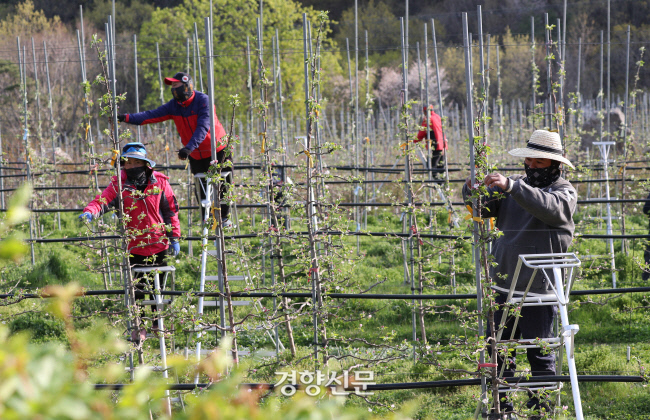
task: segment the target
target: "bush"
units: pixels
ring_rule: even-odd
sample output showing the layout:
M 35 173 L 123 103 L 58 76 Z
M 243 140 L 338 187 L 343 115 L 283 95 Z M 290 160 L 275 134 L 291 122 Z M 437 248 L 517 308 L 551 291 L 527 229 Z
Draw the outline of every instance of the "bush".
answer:
M 631 283 L 635 280 L 638 280 L 641 276 L 641 269 L 631 256 L 619 251 L 615 255 L 615 265 L 616 263 L 618 281 L 622 284 L 627 284 Z
M 13 334 L 23 331 L 29 332 L 32 337 L 32 342 L 42 342 L 61 341 L 66 342 L 67 340 L 64 325 L 62 321 L 53 318 L 46 314 L 40 313 L 27 313 L 14 318 L 9 325 L 10 331 Z
M 580 372 L 587 372 L 584 374 L 594 374 L 591 372 L 596 372 L 595 374 L 619 374 L 619 372 L 625 371 L 626 360 L 623 358 L 614 354 L 610 346 L 596 346 L 584 351 L 576 352 L 575 357 L 576 369 Z
M 68 265 L 59 254 L 51 253 L 45 261 L 39 263 L 29 272 L 23 278 L 20 283 L 20 287 L 39 288 L 53 284 L 67 284 L 71 279 L 70 270 Z

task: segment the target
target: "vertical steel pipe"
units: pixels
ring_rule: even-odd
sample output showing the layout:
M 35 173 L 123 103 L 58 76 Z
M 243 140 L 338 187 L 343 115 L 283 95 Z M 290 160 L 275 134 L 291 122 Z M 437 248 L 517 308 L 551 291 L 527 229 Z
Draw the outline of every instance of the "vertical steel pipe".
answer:
M 135 99 L 136 113 L 139 113 L 139 93 L 138 70 L 138 63 L 137 40 L 137 36 L 135 33 L 133 36 L 134 60 L 134 87 Z M 138 142 L 141 142 L 141 126 L 138 124 L 136 132 Z
M 199 75 L 200 87 L 201 91 L 204 91 L 204 88 L 202 74 L 201 60 L 200 59 L 201 55 L 199 41 L 197 22 L 194 22 L 194 35 L 196 47 L 197 55 L 197 62 Z
M 469 37 L 467 13 L 463 13 L 462 16 L 465 63 L 466 95 L 466 121 L 469 140 L 470 168 L 471 184 L 474 185 L 476 181 L 474 146 L 473 103 L 471 60 L 471 40 Z M 478 331 L 479 336 L 484 336 L 484 329 L 482 316 L 482 289 L 480 271 L 480 250 L 478 244 L 479 239 L 478 222 L 474 221 L 473 226 L 475 276 L 477 293 Z M 481 377 L 482 400 L 486 392 L 486 382 L 485 377 Z M 476 199 L 473 199 L 473 216 L 478 218 Z M 484 363 L 485 359 L 484 351 L 480 351 L 480 363 Z

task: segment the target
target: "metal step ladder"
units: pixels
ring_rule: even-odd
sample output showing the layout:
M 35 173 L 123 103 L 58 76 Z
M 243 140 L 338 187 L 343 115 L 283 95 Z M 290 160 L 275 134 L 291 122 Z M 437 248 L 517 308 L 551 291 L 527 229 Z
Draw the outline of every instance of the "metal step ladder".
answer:
M 175 280 L 175 266 L 154 266 L 148 267 L 144 267 L 134 267 L 131 269 L 133 274 L 140 273 L 144 276 L 153 280 L 153 288 L 152 293 L 154 298 L 148 300 L 136 301 L 137 305 L 155 307 L 157 315 L 158 332 L 154 335 L 157 336 L 159 342 L 160 360 L 160 366 L 156 366 L 146 365 L 136 368 L 132 365 L 126 369 L 133 374 L 136 369 L 148 369 L 161 372 L 164 379 L 169 379 L 169 370 L 167 364 L 167 355 L 166 332 L 164 325 L 164 319 L 163 312 L 166 305 L 173 303 L 173 298 L 168 299 L 164 299 L 161 292 L 166 289 L 168 279 L 171 275 L 171 289 L 174 290 Z M 184 403 L 180 393 L 175 397 L 171 397 L 169 390 L 165 390 L 165 403 L 164 407 L 170 417 L 171 415 L 171 408 L 173 403 L 179 403 L 184 410 Z M 148 333 L 147 338 L 152 337 Z
M 608 166 L 610 163 L 615 165 L 615 161 L 609 159 L 609 155 L 611 147 L 617 144 L 613 141 L 602 141 L 598 142 L 593 142 L 593 145 L 598 147 L 601 155 L 601 159 L 599 163 L 602 164 L 605 180 L 604 184 L 605 190 L 605 199 L 607 200 L 606 207 L 606 217 L 602 218 L 606 221 L 607 233 L 610 237 L 608 240 L 610 259 L 610 265 L 612 272 L 612 287 L 616 289 L 616 269 L 615 262 L 614 241 L 611 237 L 612 233 L 612 219 L 613 221 L 610 199 L 609 177 Z
M 204 328 L 197 332 L 197 339 L 201 338 L 205 332 L 214 332 L 221 331 L 221 337 L 225 334 L 224 330 L 230 327 L 225 324 L 227 303 L 223 295 L 225 289 L 222 265 L 218 264 L 217 275 L 207 275 L 209 260 L 220 259 L 222 254 L 229 254 L 227 250 L 221 251 L 221 244 L 218 239 L 213 242 L 215 249 L 209 251 L 208 246 L 209 223 L 212 210 L 220 212 L 220 205 L 213 206 L 213 195 L 215 186 L 213 182 L 207 181 L 204 173 L 196 173 L 195 178 L 195 184 L 199 197 L 204 194 L 205 198 L 201 200 L 200 205 L 202 209 L 202 238 L 200 276 L 199 281 L 199 292 L 204 294 L 206 283 L 216 282 L 218 290 L 222 295 L 214 300 L 208 300 L 203 296 L 199 296 L 197 311 L 198 317 L 201 318 L 206 307 L 214 307 L 219 309 L 219 328 L 213 327 Z M 228 275 L 227 282 L 244 282 L 246 288 L 254 288 L 250 274 L 246 265 L 247 274 L 241 275 Z M 258 300 L 231 300 L 233 306 L 239 307 L 246 306 L 251 306 L 260 314 L 264 312 Z M 261 351 L 255 352 L 241 348 L 237 354 L 244 356 L 255 354 L 265 357 L 275 356 L 276 352 Z M 270 323 L 265 322 L 257 328 L 264 329 L 275 346 L 276 343 L 270 331 L 273 327 Z M 199 339 L 196 348 L 196 360 L 201 360 L 201 355 L 209 354 L 212 350 L 203 350 Z M 230 175 L 230 171 L 222 171 L 220 176 L 216 183 L 216 191 L 219 191 L 222 182 Z M 285 349 L 280 342 L 280 349 Z M 236 207 L 234 214 L 236 221 Z
M 545 348 L 557 350 L 564 344 L 566 354 L 576 416 L 577 420 L 583 420 L 583 416 L 580 393 L 574 355 L 574 336 L 579 330 L 579 325 L 569 323 L 567 307 L 569 302 L 569 295 L 576 272 L 575 268 L 580 266 L 581 262 L 574 253 L 551 253 L 549 254 L 521 254 L 519 258 L 507 297 L 496 339 L 497 345 L 507 343 L 517 342 L 515 349 L 541 348 L 541 341 Z M 515 323 L 510 336 L 508 340 L 503 341 L 501 337 L 510 307 L 541 306 L 552 306 L 558 307 L 561 329 L 556 337 L 539 339 L 515 339 L 514 335 L 521 312 L 516 313 Z M 549 391 L 563 388 L 561 382 L 541 382 L 527 383 L 523 386 L 500 386 L 498 391 L 503 392 L 531 391 L 544 389 Z M 541 272 L 552 293 L 548 294 L 537 294 L 528 292 L 538 272 Z M 515 291 L 521 269 L 522 264 L 534 270 L 524 292 Z M 559 353 L 558 372 L 562 370 L 562 354 Z M 505 367 L 505 363 L 500 367 L 499 377 L 502 378 Z M 492 288 L 503 293 L 505 289 L 494 287 Z M 564 280 L 565 276 L 567 280 L 565 284 Z

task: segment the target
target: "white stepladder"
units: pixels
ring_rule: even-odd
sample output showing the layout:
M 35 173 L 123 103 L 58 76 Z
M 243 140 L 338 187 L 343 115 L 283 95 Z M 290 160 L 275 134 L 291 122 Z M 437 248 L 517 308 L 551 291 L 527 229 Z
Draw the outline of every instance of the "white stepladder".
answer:
M 583 420 L 583 416 L 580 393 L 574 355 L 574 336 L 580 330 L 578 325 L 569 323 L 567 307 L 569 300 L 569 296 L 575 274 L 574 268 L 578 267 L 582 264 L 574 253 L 552 253 L 548 254 L 525 254 L 519 255 L 519 259 L 507 298 L 496 339 L 497 343 L 502 343 L 501 336 L 508 314 L 510 305 L 523 307 L 528 306 L 557 306 L 560 317 L 561 331 L 558 332 L 559 337 L 531 339 L 513 339 L 520 315 L 518 311 L 509 341 L 514 341 L 518 343 L 516 349 L 538 348 L 543 346 L 548 349 L 554 349 L 559 347 L 564 343 L 567 359 L 576 416 L 577 420 Z M 536 382 L 514 387 L 500 387 L 501 392 L 544 390 L 561 389 L 562 382 Z M 539 270 L 553 293 L 547 294 L 538 294 L 528 292 Z M 524 292 L 515 291 L 521 269 L 522 264 L 534 270 Z M 505 362 L 501 368 L 499 376 L 502 377 L 505 366 Z M 494 288 L 502 293 L 504 289 Z M 565 274 L 567 280 L 565 285 L 564 279 Z M 559 369 L 561 372 L 561 358 Z
M 215 185 L 207 180 L 204 173 L 196 173 L 195 178 L 195 184 L 199 196 L 205 196 L 200 202 L 202 213 L 202 235 L 201 258 L 199 285 L 199 292 L 204 294 L 206 282 L 218 281 L 218 289 L 221 294 L 217 300 L 206 300 L 202 294 L 198 298 L 197 312 L 199 319 L 203 315 L 205 307 L 219 307 L 219 324 L 223 335 L 225 331 L 225 314 L 226 304 L 223 294 L 225 289 L 222 265 L 218 263 L 217 275 L 206 275 L 209 255 L 218 259 L 222 258 L 221 241 L 214 240 L 215 250 L 208 250 L 209 221 L 211 214 L 211 210 L 220 211 L 220 207 L 217 199 L 217 204 L 213 206 L 213 189 Z M 213 327 L 205 329 L 200 329 L 197 334 L 196 359 L 201 361 L 201 354 L 209 354 L 212 350 L 202 350 L 200 339 L 205 332 L 218 330 Z M 262 312 L 257 301 L 241 300 L 232 302 L 232 306 L 248 306 L 253 304 L 258 312 Z M 250 277 L 246 275 L 228 275 L 228 281 L 244 281 L 250 287 L 254 286 L 250 282 Z M 222 171 L 220 176 L 216 183 L 217 191 L 221 188 L 221 184 L 230 176 L 231 171 Z M 251 352 L 245 350 L 239 350 L 237 355 L 246 355 Z M 198 374 L 195 378 L 195 384 L 199 381 Z M 267 334 L 273 339 L 268 329 Z M 265 357 L 271 355 L 264 353 Z
M 132 273 L 141 273 L 145 276 L 151 276 L 153 273 L 153 299 L 140 301 L 139 304 L 143 306 L 155 306 L 157 314 L 159 349 L 160 349 L 161 365 L 152 369 L 162 371 L 163 378 L 168 379 L 169 377 L 166 357 L 167 351 L 165 336 L 164 319 L 162 312 L 165 306 L 172 303 L 172 299 L 164 299 L 161 291 L 166 288 L 168 278 L 171 274 L 172 282 L 171 280 L 173 290 L 175 266 L 154 266 L 146 267 L 132 267 Z M 176 398 L 170 398 L 170 393 L 168 389 L 165 392 L 165 409 L 170 417 L 171 415 L 171 402 L 179 402 L 183 406 L 183 402 L 180 397 Z M 163 278 L 161 283 L 160 274 L 163 273 Z
M 607 233 L 610 237 L 608 241 L 610 257 L 610 262 L 612 273 L 612 280 L 613 288 L 616 288 L 616 271 L 615 262 L 614 241 L 611 237 L 612 233 L 613 233 L 612 224 L 613 217 L 612 216 L 611 210 L 608 167 L 609 163 L 614 163 L 614 161 L 609 159 L 610 147 L 616 144 L 614 141 L 602 141 L 600 142 L 593 142 L 593 145 L 597 146 L 599 151 L 600 151 L 601 157 L 600 163 L 603 165 L 603 169 L 605 180 L 604 184 L 605 188 L 605 197 L 607 201 L 606 206 L 606 215 L 605 219 L 607 228 Z

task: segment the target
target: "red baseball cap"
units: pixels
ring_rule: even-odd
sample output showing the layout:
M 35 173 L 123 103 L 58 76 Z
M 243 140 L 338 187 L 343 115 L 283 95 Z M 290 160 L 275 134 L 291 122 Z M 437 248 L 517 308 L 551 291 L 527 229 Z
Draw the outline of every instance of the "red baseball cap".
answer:
M 181 82 L 187 84 L 193 84 L 192 81 L 191 77 L 186 73 L 182 72 L 178 72 L 172 77 L 168 77 L 164 79 L 164 83 L 167 85 L 171 85 L 175 82 Z

